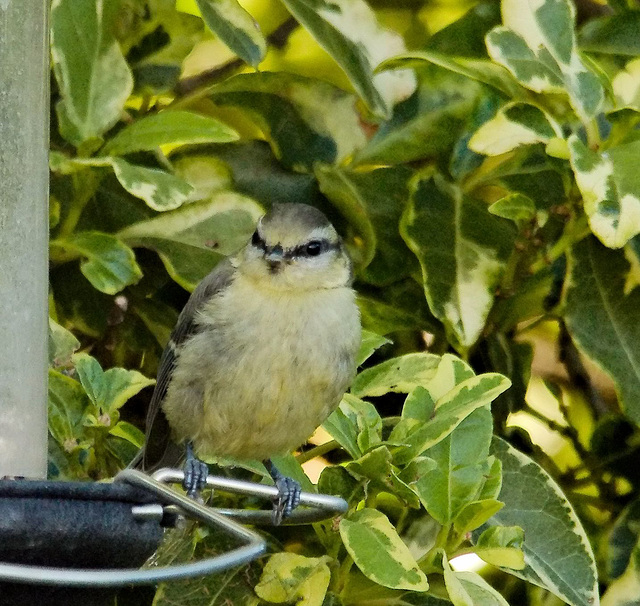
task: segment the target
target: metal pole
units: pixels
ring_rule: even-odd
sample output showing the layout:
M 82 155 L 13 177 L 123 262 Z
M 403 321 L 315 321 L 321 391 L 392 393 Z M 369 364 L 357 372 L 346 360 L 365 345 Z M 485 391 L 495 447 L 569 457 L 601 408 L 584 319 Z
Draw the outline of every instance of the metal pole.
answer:
M 49 74 L 47 17 L 49 0 L 0 0 L 0 476 L 19 475 L 30 477 L 45 477 L 47 456 L 47 386 L 48 192 L 48 125 L 49 107 L 48 94 Z

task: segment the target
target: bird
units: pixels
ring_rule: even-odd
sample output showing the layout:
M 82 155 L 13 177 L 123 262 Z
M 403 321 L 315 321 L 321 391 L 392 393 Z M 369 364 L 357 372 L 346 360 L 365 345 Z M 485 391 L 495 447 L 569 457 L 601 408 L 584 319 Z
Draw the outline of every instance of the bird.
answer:
M 300 203 L 274 204 L 259 220 L 252 237 L 240 251 L 219 263 L 196 287 L 183 309 L 160 359 L 157 380 L 147 415 L 145 446 L 142 453 L 143 469 L 149 466 L 147 447 L 153 441 L 157 451 L 159 438 L 153 433 L 163 412 L 175 443 L 186 446 L 183 485 L 189 496 L 196 497 L 205 485 L 209 467 L 200 459 L 213 456 L 263 461 L 279 492 L 273 508 L 273 521 L 277 525 L 299 505 L 301 484 L 282 474 L 270 460 L 274 456 L 289 453 L 301 446 L 337 407 L 355 375 L 361 336 L 361 323 L 353 284 L 353 265 L 342 239 L 325 215 L 315 207 Z

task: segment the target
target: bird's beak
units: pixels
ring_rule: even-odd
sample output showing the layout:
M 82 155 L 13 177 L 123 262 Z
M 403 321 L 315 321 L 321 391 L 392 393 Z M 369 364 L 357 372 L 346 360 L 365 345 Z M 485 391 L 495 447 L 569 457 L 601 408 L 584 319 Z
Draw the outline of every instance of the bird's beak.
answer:
M 270 271 L 274 273 L 280 270 L 282 266 L 284 259 L 283 250 L 280 245 L 277 245 L 267 250 L 264 256 Z

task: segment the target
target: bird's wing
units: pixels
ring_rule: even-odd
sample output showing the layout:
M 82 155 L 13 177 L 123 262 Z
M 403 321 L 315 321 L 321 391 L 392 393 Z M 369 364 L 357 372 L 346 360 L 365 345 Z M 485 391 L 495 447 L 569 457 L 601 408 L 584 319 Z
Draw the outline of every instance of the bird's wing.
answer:
M 170 456 L 172 460 L 167 461 L 165 455 L 169 446 L 170 429 L 168 423 L 161 410 L 161 406 L 167 391 L 176 363 L 178 352 L 182 344 L 198 331 L 199 327 L 196 321 L 196 314 L 207 301 L 223 289 L 232 281 L 235 269 L 228 258 L 218 264 L 211 273 L 200 282 L 194 291 L 180 314 L 169 341 L 162 354 L 159 365 L 156 384 L 149 407 L 146 420 L 146 433 L 144 449 L 142 455 L 142 468 L 148 470 L 158 466 L 158 462 L 162 459 L 165 464 L 177 465 L 176 455 Z

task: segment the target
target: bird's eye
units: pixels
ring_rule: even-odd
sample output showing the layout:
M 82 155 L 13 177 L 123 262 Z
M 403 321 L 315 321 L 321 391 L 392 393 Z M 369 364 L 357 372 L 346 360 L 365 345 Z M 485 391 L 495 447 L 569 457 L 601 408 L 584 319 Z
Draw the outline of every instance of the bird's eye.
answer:
M 322 242 L 318 241 L 311 241 L 306 245 L 305 249 L 305 253 L 309 256 L 318 256 L 322 251 Z

